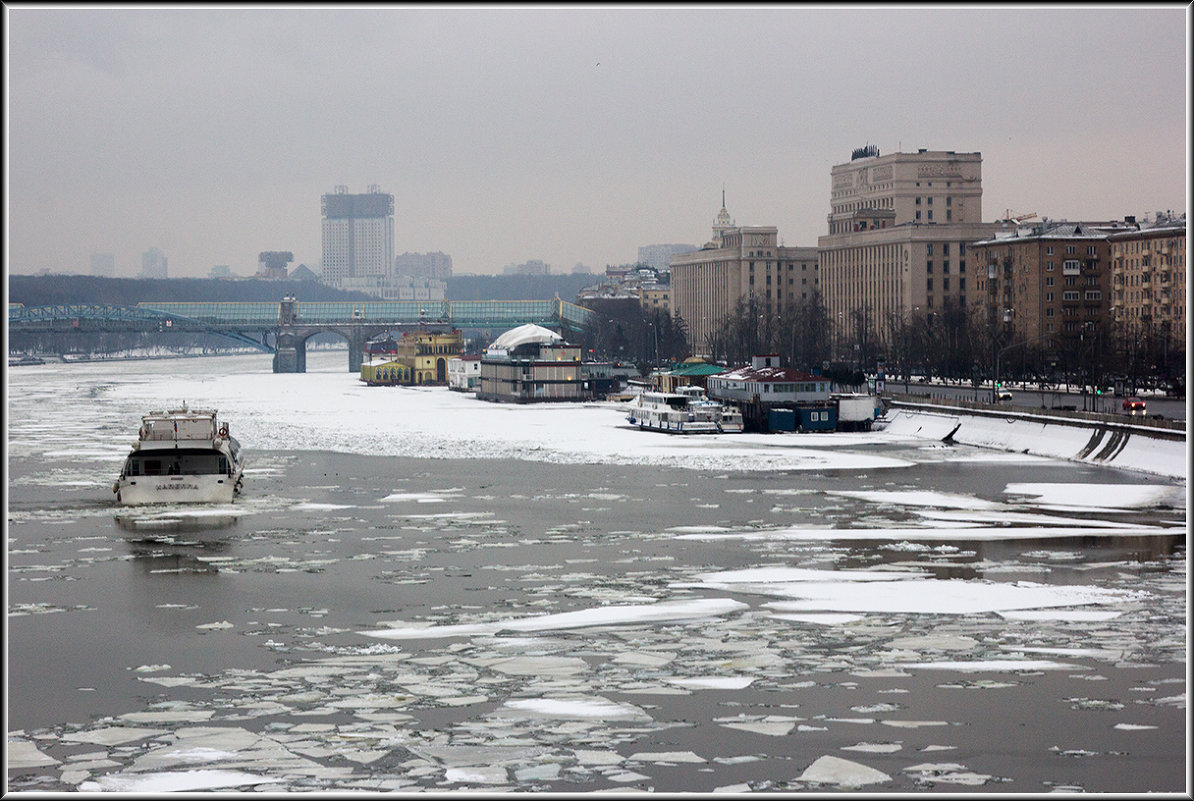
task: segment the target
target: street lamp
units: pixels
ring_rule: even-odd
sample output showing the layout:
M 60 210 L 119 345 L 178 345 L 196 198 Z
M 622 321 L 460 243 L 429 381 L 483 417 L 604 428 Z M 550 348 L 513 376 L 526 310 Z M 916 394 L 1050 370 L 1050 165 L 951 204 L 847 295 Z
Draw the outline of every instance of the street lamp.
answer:
M 1015 346 L 1016 343 L 1015 343 L 995 352 L 993 367 L 994 371 L 992 383 L 992 403 L 998 403 L 999 363 L 1001 355 L 1008 350 Z M 1006 325 L 1010 323 L 1016 310 L 1010 307 L 1003 310 L 1003 323 Z M 992 340 L 994 349 L 998 342 L 993 331 Z

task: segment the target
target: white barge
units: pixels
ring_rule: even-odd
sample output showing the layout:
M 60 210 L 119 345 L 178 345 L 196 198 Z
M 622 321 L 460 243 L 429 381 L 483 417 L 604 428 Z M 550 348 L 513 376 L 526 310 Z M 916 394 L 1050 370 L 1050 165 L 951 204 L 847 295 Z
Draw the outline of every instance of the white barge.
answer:
M 642 430 L 654 430 L 680 434 L 717 433 L 740 433 L 743 429 L 743 417 L 737 407 L 709 399 L 701 388 L 696 386 L 678 387 L 675 392 L 645 391 L 639 394 L 627 408 L 627 421 Z
M 155 503 L 230 503 L 241 490 L 244 466 L 239 442 L 230 435 L 227 423 L 218 423 L 216 411 L 187 409 L 184 405 L 181 409 L 151 412 L 143 416 L 139 435 L 113 488 L 118 504 L 137 505 Z

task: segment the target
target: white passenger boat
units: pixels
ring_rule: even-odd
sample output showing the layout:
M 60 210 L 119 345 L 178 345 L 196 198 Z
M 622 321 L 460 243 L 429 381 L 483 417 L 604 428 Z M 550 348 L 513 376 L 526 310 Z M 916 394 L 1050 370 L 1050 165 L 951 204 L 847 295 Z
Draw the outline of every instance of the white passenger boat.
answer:
M 742 413 L 735 407 L 708 398 L 699 386 L 678 387 L 676 392 L 646 391 L 639 394 L 627 408 L 627 421 L 641 429 L 683 434 L 710 433 L 740 433 L 743 429 Z
M 143 416 L 139 435 L 113 488 L 118 502 L 124 506 L 154 503 L 213 503 L 230 502 L 240 492 L 244 466 L 239 442 L 230 435 L 227 423 L 218 423 L 216 411 L 186 409 L 185 405 L 181 409 L 151 412 Z

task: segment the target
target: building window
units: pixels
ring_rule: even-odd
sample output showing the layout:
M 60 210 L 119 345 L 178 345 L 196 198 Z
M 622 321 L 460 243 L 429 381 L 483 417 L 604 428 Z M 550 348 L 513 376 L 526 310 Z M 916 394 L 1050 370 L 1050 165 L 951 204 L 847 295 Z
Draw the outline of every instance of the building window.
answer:
M 958 284 L 959 292 L 964 293 L 965 291 L 965 278 L 961 276 L 958 280 Z
M 933 197 L 929 196 L 926 201 L 927 205 L 932 205 L 933 203 Z
M 926 243 L 926 255 L 933 255 L 934 252 L 933 247 L 933 242 L 928 242 L 930 243 Z
M 1066 245 L 1066 255 L 1073 255 L 1075 252 L 1075 246 L 1071 245 Z
M 921 205 L 921 197 L 916 197 L 915 199 L 915 203 L 916 207 Z
M 949 292 L 950 287 L 950 279 L 947 277 L 943 278 L 942 287 L 943 291 Z
M 947 242 L 942 244 L 942 255 L 946 256 L 950 255 L 950 243 Z
M 930 210 L 927 213 L 927 219 L 931 221 L 933 218 L 933 212 L 934 211 Z
M 1050 260 L 1046 261 L 1045 268 L 1046 272 L 1054 270 L 1054 262 Z
M 946 200 L 946 205 L 951 207 L 952 203 L 952 197 L 947 195 Z M 947 185 L 948 187 L 948 182 Z
M 950 269 L 950 263 L 948 259 L 943 260 L 943 265 L 942 270 L 943 274 L 949 275 Z
M 1054 250 L 1053 246 L 1046 246 L 1046 247 L 1045 251 L 1046 255 L 1054 255 Z
M 933 289 L 933 278 L 926 278 L 926 290 L 931 292 Z
M 915 219 L 920 221 L 921 217 L 921 213 L 918 209 L 915 213 Z
M 946 213 L 946 220 L 948 221 L 952 221 L 952 210 L 947 208 Z
M 1048 287 L 1054 286 L 1054 277 L 1048 275 L 1045 279 L 1045 286 L 1050 286 Z
M 1054 292 L 1045 292 L 1045 298 L 1046 302 L 1052 302 L 1054 299 Z
M 926 263 L 926 274 L 933 274 L 933 261 L 929 259 Z

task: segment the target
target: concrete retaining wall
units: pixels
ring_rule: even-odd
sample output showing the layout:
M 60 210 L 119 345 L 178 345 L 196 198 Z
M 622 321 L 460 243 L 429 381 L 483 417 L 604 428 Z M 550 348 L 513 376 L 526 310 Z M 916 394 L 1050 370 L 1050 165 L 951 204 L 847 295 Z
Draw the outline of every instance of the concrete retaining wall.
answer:
M 890 421 L 885 430 L 893 434 L 953 442 L 1013 452 L 1105 465 L 1182 479 L 1187 478 L 1189 457 L 1185 432 L 1159 431 L 1128 425 L 1071 420 L 1029 413 L 994 412 L 986 414 L 967 409 L 901 405 L 891 407 L 887 415 Z

